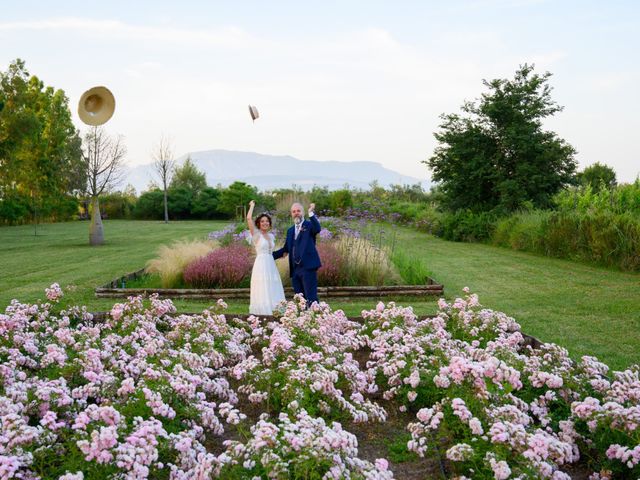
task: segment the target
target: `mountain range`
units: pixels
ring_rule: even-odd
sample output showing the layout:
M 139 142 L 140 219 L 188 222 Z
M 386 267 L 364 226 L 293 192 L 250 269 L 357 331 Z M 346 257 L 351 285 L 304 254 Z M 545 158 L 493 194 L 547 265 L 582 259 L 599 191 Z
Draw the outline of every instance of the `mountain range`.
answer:
M 205 173 L 208 185 L 218 185 L 227 186 L 235 181 L 241 181 L 257 187 L 262 191 L 296 186 L 305 190 L 310 189 L 315 185 L 335 190 L 347 185 L 352 188 L 367 189 L 373 181 L 377 181 L 380 186 L 387 187 L 394 184 L 421 184 L 425 188 L 430 187 L 427 180 L 404 175 L 384 167 L 377 162 L 365 161 L 346 162 L 340 161 L 317 161 L 301 160 L 291 156 L 268 155 L 251 152 L 221 150 L 220 149 L 188 153 L 177 159 L 176 163 L 180 166 L 188 156 L 199 170 Z M 152 163 L 133 167 L 128 170 L 125 182 L 134 186 L 138 193 L 149 189 L 150 182 L 159 183 Z

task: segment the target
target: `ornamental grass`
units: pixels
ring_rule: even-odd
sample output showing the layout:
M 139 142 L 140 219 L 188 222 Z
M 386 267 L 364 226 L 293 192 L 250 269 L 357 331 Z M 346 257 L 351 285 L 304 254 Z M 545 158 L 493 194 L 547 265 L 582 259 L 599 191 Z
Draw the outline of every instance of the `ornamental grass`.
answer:
M 146 265 L 145 272 L 152 274 L 157 274 L 161 280 L 161 284 L 163 288 L 175 288 L 181 286 L 183 282 L 183 272 L 186 266 L 199 258 L 203 257 L 216 248 L 218 243 L 211 241 L 192 240 L 194 241 L 178 241 L 168 246 L 163 244 L 158 250 L 158 256 L 148 261 Z

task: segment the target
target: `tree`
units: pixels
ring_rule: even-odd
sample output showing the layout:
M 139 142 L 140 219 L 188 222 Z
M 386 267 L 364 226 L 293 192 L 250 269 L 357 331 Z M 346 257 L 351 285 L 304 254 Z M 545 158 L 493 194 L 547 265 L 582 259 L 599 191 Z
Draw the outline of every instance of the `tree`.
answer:
M 169 197 L 169 207 L 172 213 L 172 217 L 179 219 L 187 219 L 191 217 L 191 213 L 196 195 L 193 190 L 185 186 L 176 186 L 169 189 L 170 194 Z
M 136 218 L 147 219 L 152 219 L 154 220 L 162 218 L 163 208 L 163 192 L 159 189 L 150 189 L 140 195 L 135 205 L 134 211 L 134 215 Z
M 200 192 L 194 200 L 191 211 L 192 215 L 197 218 L 208 219 L 215 218 L 218 214 L 218 209 L 220 200 L 221 192 L 217 189 L 207 186 Z
M 577 174 L 577 179 L 581 185 L 591 187 L 593 191 L 597 192 L 604 188 L 612 188 L 617 184 L 616 173 L 612 168 L 606 165 L 596 162 L 596 163 L 586 168 Z
M 342 189 L 334 191 L 330 195 L 330 207 L 333 212 L 341 214 L 348 208 L 353 206 L 353 199 L 351 191 L 348 189 Z
M 160 179 L 164 195 L 164 224 L 169 223 L 167 194 L 168 187 L 175 165 L 175 161 L 173 158 L 173 152 L 169 140 L 163 136 L 155 147 L 152 155 L 154 160 L 154 168 Z
M 120 136 L 113 138 L 107 135 L 102 127 L 91 127 L 85 137 L 84 158 L 88 181 L 87 186 L 87 192 L 91 199 L 91 220 L 89 240 L 91 246 L 104 244 L 104 234 L 99 202 L 99 196 L 106 190 L 114 188 L 122 179 L 124 172 L 124 158 L 126 154 L 126 149 Z
M 2 206 L 0 213 L 6 222 L 17 223 L 24 220 L 30 209 L 36 222 L 38 214 L 58 216 L 63 206 L 75 202 L 71 197 L 86 181 L 83 171 L 81 140 L 72 121 L 67 98 L 63 91 L 48 87 L 35 76 L 30 76 L 23 61 L 19 59 L 10 64 L 7 72 L 0 72 L 0 102 L 5 106 L 0 113 L 0 202 Z
M 551 98 L 551 88 L 548 84 L 551 73 L 540 75 L 533 73 L 534 67 L 526 64 L 516 71 L 514 79 L 483 80 L 483 84 L 490 90 L 476 102 L 466 102 L 461 108 L 463 115 L 454 114 L 442 115 L 440 129 L 434 135 L 439 144 L 430 158 L 425 162 L 433 172 L 433 179 L 438 182 L 447 208 L 454 210 L 509 212 L 528 204 L 543 208 L 551 205 L 553 195 L 571 181 L 576 168 L 574 148 L 554 133 L 543 129 L 542 120 L 562 110 Z
M 235 181 L 227 188 L 222 190 L 219 203 L 218 210 L 222 213 L 232 217 L 237 214 L 238 209 L 242 209 L 242 219 L 246 213 L 244 209 L 245 209 L 251 199 L 256 200 L 258 199 L 258 192 L 256 187 L 247 184 L 243 182 Z
M 171 188 L 183 187 L 193 191 L 194 196 L 207 186 L 206 178 L 205 174 L 198 169 L 192 161 L 189 155 L 182 166 L 175 166 L 170 185 Z

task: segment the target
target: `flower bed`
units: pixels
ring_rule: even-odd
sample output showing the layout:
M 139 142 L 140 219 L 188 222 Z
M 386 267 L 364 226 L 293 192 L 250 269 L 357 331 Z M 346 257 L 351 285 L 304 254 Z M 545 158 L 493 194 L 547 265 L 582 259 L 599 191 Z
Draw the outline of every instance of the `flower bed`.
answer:
M 377 229 L 365 224 L 345 222 L 335 218 L 323 217 L 322 221 L 324 226 L 316 238 L 318 250 L 322 263 L 318 273 L 319 286 L 372 286 L 395 285 L 424 282 L 429 273 L 420 262 L 411 262 L 410 268 L 396 257 L 395 230 L 390 238 L 380 224 Z M 161 283 L 162 288 L 226 288 L 241 287 L 248 284 L 251 270 L 247 265 L 254 254 L 244 226 L 232 224 L 223 230 L 212 232 L 207 241 L 179 241 L 170 246 L 162 246 L 158 251 L 158 256 L 147 263 L 146 272 L 160 279 L 150 281 L 154 284 Z M 282 259 L 277 262 L 284 286 L 289 285 L 288 261 Z M 285 233 L 275 229 L 276 239 L 284 239 Z M 138 282 L 138 287 L 148 287 L 150 283 Z
M 418 320 L 411 309 L 391 303 L 363 312 L 364 323 L 353 322 L 324 303 L 305 310 L 302 298 L 288 303 L 280 320 L 262 324 L 258 318 L 236 319 L 221 313 L 224 301 L 198 315 L 177 315 L 170 300 L 133 298 L 114 305 L 106 322 L 95 322 L 85 308 L 63 305 L 63 292 L 54 284 L 46 293 L 49 303 L 29 305 L 14 301 L 0 317 L 0 478 L 217 478 L 344 478 L 391 479 L 400 468 L 388 458 L 364 458 L 362 452 L 370 452 L 369 435 L 354 436 L 349 429 L 367 432 L 387 423 L 405 425 L 404 454 L 427 459 L 416 475 L 396 478 L 420 478 L 440 463 L 445 475 L 452 478 L 569 478 L 575 472 L 595 479 L 639 477 L 640 367 L 609 373 L 607 366 L 588 356 L 574 363 L 563 348 L 547 343 L 536 349 L 526 346 L 518 324 L 511 317 L 481 307 L 475 294 L 448 303 L 441 299 L 436 317 Z
M 253 257 L 253 253 L 246 240 L 246 232 L 240 227 L 230 226 L 221 231 L 213 232 L 207 242 L 177 242 L 172 246 L 163 246 L 159 251 L 159 256 L 149 262 L 146 269 L 131 273 L 114 280 L 96 290 L 97 297 L 124 298 L 133 295 L 157 293 L 163 298 L 249 298 L 249 286 Z M 323 223 L 330 228 L 323 228 L 318 237 L 317 247 L 323 265 L 318 271 L 319 296 L 324 297 L 380 297 L 392 295 L 443 295 L 443 287 L 431 278 L 422 264 L 395 251 L 395 240 L 383 240 L 385 233 L 382 229 L 365 234 L 353 224 L 329 218 L 322 218 Z M 292 298 L 287 260 L 282 259 L 277 262 L 287 297 Z

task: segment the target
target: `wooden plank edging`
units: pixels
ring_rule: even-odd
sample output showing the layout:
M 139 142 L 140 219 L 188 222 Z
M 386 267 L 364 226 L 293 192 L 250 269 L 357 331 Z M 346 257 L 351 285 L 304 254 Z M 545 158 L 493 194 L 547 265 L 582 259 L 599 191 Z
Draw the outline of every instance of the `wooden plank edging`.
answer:
M 250 299 L 250 288 L 242 288 L 200 289 L 126 288 L 126 282 L 141 277 L 145 272 L 144 268 L 115 279 L 103 286 L 95 289 L 95 295 L 99 298 L 126 298 L 130 296 L 149 295 L 156 293 L 162 298 L 193 299 L 211 299 L 215 298 L 242 299 Z M 338 286 L 318 287 L 318 293 L 319 297 L 339 298 L 360 297 L 387 297 L 392 295 L 413 296 L 444 296 L 444 286 L 427 276 L 424 285 L 395 285 L 373 286 Z M 292 298 L 294 293 L 292 287 L 285 287 L 285 294 L 288 298 Z

